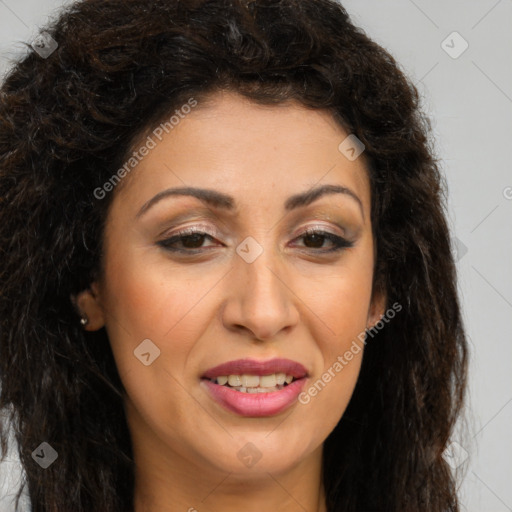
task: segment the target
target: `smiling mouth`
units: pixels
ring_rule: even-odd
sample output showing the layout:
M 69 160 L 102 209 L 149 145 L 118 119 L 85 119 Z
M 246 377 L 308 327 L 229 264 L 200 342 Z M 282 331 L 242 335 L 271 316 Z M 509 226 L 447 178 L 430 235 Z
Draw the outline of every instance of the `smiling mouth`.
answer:
M 293 405 L 306 383 L 308 376 L 306 368 L 298 362 L 282 358 L 275 358 L 265 361 L 250 359 L 240 359 L 226 362 L 211 368 L 201 375 L 201 384 L 211 398 L 225 409 L 240 416 L 249 417 L 266 417 L 279 414 Z
M 246 374 L 240 375 L 235 375 L 219 376 L 215 378 L 207 379 L 212 383 L 227 387 L 240 392 L 252 394 L 257 393 L 266 393 L 280 391 L 297 379 L 291 375 L 281 372 L 262 376 Z

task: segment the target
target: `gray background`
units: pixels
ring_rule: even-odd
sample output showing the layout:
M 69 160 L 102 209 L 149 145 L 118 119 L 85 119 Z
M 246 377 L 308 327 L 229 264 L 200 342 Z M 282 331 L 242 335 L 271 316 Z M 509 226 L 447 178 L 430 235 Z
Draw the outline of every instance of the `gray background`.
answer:
M 512 512 L 512 371 L 512 339 L 508 326 L 512 317 L 512 175 L 510 163 L 512 134 L 512 0 L 433 0 L 344 0 L 344 4 L 356 25 L 363 27 L 370 37 L 390 51 L 416 84 L 422 96 L 424 108 L 432 118 L 436 149 L 449 185 L 449 217 L 457 250 L 459 285 L 471 350 L 469 399 L 466 413 L 469 429 L 456 434 L 450 460 L 462 475 L 460 493 L 464 510 L 472 512 Z M 4 72 L 12 58 L 24 51 L 20 41 L 30 42 L 55 9 L 67 2 L 56 0 L 0 0 L 0 74 Z M 6 478 L 17 478 L 11 467 L 5 463 L 0 469 L 0 487 L 12 485 Z M 465 40 L 469 47 L 459 55 Z

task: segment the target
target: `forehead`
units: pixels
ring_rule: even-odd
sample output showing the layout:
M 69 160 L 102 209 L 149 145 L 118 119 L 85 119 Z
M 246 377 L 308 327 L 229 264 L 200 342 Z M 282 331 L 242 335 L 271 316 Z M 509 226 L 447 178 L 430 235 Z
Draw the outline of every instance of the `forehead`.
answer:
M 248 198 L 269 201 L 273 198 L 277 201 L 322 183 L 337 183 L 351 188 L 360 196 L 363 203 L 369 203 L 369 190 L 368 175 L 364 161 L 364 154 L 351 162 L 339 148 L 349 135 L 327 111 L 307 108 L 294 101 L 272 105 L 259 105 L 235 93 L 221 92 L 200 101 L 192 108 L 170 113 L 167 125 L 157 125 L 135 144 L 134 150 L 144 145 L 151 146 L 118 192 L 122 195 L 143 199 L 170 187 L 198 186 L 219 189 L 239 199 L 241 204 Z

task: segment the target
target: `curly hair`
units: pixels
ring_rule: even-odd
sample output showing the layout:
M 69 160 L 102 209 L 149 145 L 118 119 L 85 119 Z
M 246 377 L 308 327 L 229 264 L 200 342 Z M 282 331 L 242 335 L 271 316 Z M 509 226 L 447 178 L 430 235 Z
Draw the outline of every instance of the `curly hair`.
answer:
M 134 466 L 131 443 L 122 402 L 125 391 L 118 374 L 106 331 L 84 332 L 70 297 L 88 288 L 100 270 L 104 226 L 114 192 L 99 201 L 94 194 L 126 160 L 140 136 L 192 96 L 199 101 L 215 91 L 230 90 L 261 104 L 276 104 L 294 100 L 307 107 L 331 112 L 343 128 L 364 142 L 370 180 L 372 226 L 377 248 L 373 287 L 385 291 L 388 303 L 400 302 L 404 309 L 367 344 L 359 377 L 347 410 L 323 445 L 323 475 L 328 511 L 387 511 L 442 512 L 459 510 L 456 480 L 442 456 L 465 401 L 468 350 L 457 291 L 456 276 L 446 215 L 446 188 L 432 144 L 430 122 L 421 110 L 419 93 L 392 56 L 352 23 L 343 6 L 332 0 L 85 0 L 68 5 L 45 29 L 59 46 L 45 59 L 27 45 L 29 52 L 13 64 L 2 84 L 0 98 L 0 350 L 1 408 L 8 408 L 34 512 L 133 511 Z M 30 455 L 44 440 L 58 452 L 58 463 L 42 471 Z M 2 432 L 2 452 L 7 442 Z

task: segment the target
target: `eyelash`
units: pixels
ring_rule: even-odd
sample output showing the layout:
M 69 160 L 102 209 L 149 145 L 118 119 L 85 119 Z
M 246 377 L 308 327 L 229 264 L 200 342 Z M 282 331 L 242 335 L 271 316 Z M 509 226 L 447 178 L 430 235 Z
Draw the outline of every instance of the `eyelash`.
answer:
M 175 243 L 197 235 L 200 237 L 207 237 L 213 241 L 214 237 L 208 233 L 198 230 L 195 228 L 189 228 L 178 232 L 171 237 L 157 242 L 158 245 L 169 251 L 174 252 L 185 253 L 190 255 L 194 255 L 202 252 L 202 248 L 184 249 L 180 249 L 171 246 Z M 334 247 L 330 249 L 310 249 L 314 252 L 326 254 L 327 253 L 338 252 L 346 248 L 354 247 L 354 242 L 349 241 L 344 238 L 322 230 L 312 228 L 308 228 L 298 237 L 296 239 L 304 238 L 313 235 L 329 240 L 334 244 Z

